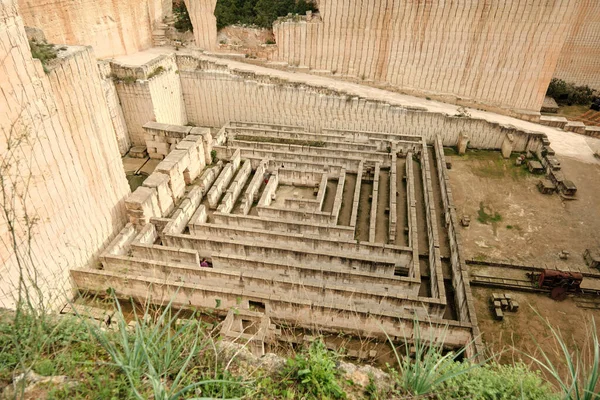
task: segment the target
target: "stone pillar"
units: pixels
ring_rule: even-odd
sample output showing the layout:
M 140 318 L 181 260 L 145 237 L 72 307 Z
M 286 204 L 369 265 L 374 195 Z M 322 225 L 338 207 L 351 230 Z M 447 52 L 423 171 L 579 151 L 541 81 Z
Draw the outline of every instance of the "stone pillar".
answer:
M 217 36 L 216 19 L 214 12 L 217 0 L 184 0 L 193 26 L 193 31 L 196 44 L 200 49 L 213 51 L 217 49 Z
M 190 135 L 202 135 L 203 144 L 205 155 L 206 164 L 211 164 L 212 162 L 211 154 L 212 148 L 212 142 L 213 140 L 210 128 L 195 127 L 190 131 Z
M 469 136 L 462 132 L 459 135 L 458 139 L 457 150 L 459 155 L 464 155 L 466 151 L 468 144 L 469 140 Z
M 513 134 L 508 133 L 510 134 L 507 134 L 502 144 L 501 150 L 503 158 L 509 158 L 513 149 L 514 142 L 514 138 Z

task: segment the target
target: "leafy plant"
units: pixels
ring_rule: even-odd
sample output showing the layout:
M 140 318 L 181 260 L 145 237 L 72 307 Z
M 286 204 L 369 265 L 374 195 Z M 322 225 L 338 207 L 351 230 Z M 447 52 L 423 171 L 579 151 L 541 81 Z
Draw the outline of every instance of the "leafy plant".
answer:
M 179 318 L 179 313 L 173 313 L 170 302 L 154 322 L 148 306 L 141 318 L 134 312 L 135 323 L 131 334 L 122 314 L 120 303 L 116 300 L 117 312 L 117 334 L 112 336 L 98 330 L 91 331 L 110 356 L 113 362 L 125 375 L 135 397 L 139 399 L 145 399 L 142 388 L 142 380 L 150 383 L 154 400 L 176 400 L 202 386 L 218 383 L 230 383 L 226 380 L 216 379 L 202 380 L 184 385 L 192 360 L 205 348 L 213 345 L 209 336 L 204 331 L 202 324 L 192 318 L 176 327 L 176 322 Z
M 600 399 L 599 389 L 600 377 L 600 343 L 594 318 L 592 318 L 588 333 L 589 342 L 582 348 L 576 347 L 574 351 L 570 350 L 560 332 L 552 327 L 548 320 L 544 320 L 558 347 L 558 352 L 563 360 L 563 365 L 555 364 L 534 338 L 536 344 L 540 354 L 539 358 L 531 355 L 526 355 L 553 378 L 558 385 L 565 400 L 596 400 Z M 559 372 L 566 367 L 566 375 Z
M 346 397 L 345 393 L 338 382 L 338 372 L 336 368 L 336 354 L 328 350 L 325 345 L 321 340 L 316 340 L 311 344 L 309 348 L 298 354 L 293 358 L 288 359 L 287 364 L 284 370 L 284 375 L 290 377 L 297 385 L 300 394 L 311 396 L 311 398 L 325 398 L 342 399 Z
M 500 400 L 521 399 L 526 400 L 558 400 L 558 396 L 552 392 L 552 388 L 545 382 L 539 372 L 533 372 L 524 363 L 517 363 L 513 365 L 502 365 L 493 362 L 471 368 L 469 363 L 457 363 L 456 368 L 469 368 L 468 372 L 457 376 L 444 382 L 437 392 L 440 400 L 466 399 L 479 400 L 495 399 Z
M 380 390 L 377 386 L 374 375 L 369 373 L 368 379 L 368 383 L 364 389 L 364 394 L 367 400 L 376 400 L 385 399 L 389 398 L 389 393 L 385 393 L 385 390 Z
M 211 156 L 211 163 L 213 164 L 217 162 L 217 154 L 216 150 L 211 150 L 210 154 Z M 217 306 L 218 307 L 219 307 L 218 303 Z
M 397 365 L 391 368 L 391 374 L 395 378 L 396 384 L 403 392 L 417 396 L 431 394 L 444 383 L 459 376 L 467 373 L 479 364 L 470 364 L 466 367 L 456 361 L 462 356 L 464 349 L 457 352 L 448 352 L 444 354 L 444 344 L 447 331 L 447 327 L 439 329 L 429 325 L 429 336 L 424 338 L 421 333 L 420 322 L 415 318 L 413 325 L 412 344 L 407 337 L 404 342 L 405 353 L 401 356 L 397 348 L 386 332 L 386 336 L 394 353 Z

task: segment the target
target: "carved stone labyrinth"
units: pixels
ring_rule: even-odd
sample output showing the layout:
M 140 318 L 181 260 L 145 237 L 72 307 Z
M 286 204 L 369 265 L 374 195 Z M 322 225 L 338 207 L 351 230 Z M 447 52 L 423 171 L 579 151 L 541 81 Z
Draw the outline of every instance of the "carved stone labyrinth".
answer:
M 148 152 L 160 158 L 157 149 L 170 149 L 153 174 L 126 201 L 130 222 L 100 257 L 102 268 L 72 270 L 72 275 L 80 292 L 105 293 L 110 287 L 118 296 L 163 303 L 172 300 L 176 306 L 205 309 L 224 317 L 223 335 L 244 338 L 260 350 L 267 343 L 286 339 L 281 328 L 291 326 L 311 332 L 340 333 L 384 341 L 387 335 L 395 341 L 411 340 L 414 323 L 420 323 L 423 337 L 441 339 L 449 349 L 467 346 L 467 354 L 474 355 L 480 343 L 469 285 L 454 227 L 458 224 L 449 187 L 443 149 L 439 137 L 432 148 L 419 136 L 326 129 L 314 133 L 299 127 L 232 122 L 217 130 L 148 123 L 145 127 Z

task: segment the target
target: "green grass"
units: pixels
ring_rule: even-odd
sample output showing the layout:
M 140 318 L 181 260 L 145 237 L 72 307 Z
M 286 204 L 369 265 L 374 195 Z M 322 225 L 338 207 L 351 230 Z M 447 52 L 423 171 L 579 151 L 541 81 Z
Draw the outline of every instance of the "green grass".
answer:
M 105 350 L 91 337 L 87 324 L 75 317 L 56 317 L 39 319 L 28 313 L 23 313 L 16 322 L 8 313 L 4 315 L 0 324 L 0 382 L 7 385 L 14 375 L 28 369 L 44 376 L 65 375 L 76 379 L 82 383 L 72 386 L 49 388 L 50 397 L 58 399 L 87 398 L 118 398 L 126 399 L 131 398 L 125 378 L 116 367 L 109 363 L 110 359 Z M 20 342 L 20 350 L 14 342 Z
M 474 258 L 476 261 L 483 262 L 487 260 L 488 258 L 487 254 L 479 253 L 477 254 L 476 254 Z
M 564 105 L 566 106 L 560 106 L 558 112 L 555 114 L 558 116 L 563 116 L 569 118 L 578 117 L 583 114 L 590 110 L 590 106 L 588 105 L 574 105 L 568 106 Z
M 454 148 L 444 148 L 445 155 L 450 156 L 458 156 L 461 160 L 470 161 L 470 168 L 475 175 L 482 178 L 499 179 L 509 177 L 515 180 L 521 180 L 531 175 L 525 164 L 517 166 L 515 162 L 520 154 L 514 152 L 509 159 L 504 159 L 499 151 L 484 150 L 468 149 L 464 155 L 458 155 Z
M 440 331 L 429 324 L 429 335 L 423 336 L 419 320 L 415 318 L 413 322 L 413 329 L 411 340 L 405 339 L 404 344 L 404 355 L 401 349 L 395 346 L 390 337 L 386 335 L 395 356 L 396 363 L 391 369 L 392 376 L 396 382 L 397 394 L 419 396 L 436 393 L 438 388 L 445 383 L 471 371 L 478 364 L 464 364 L 457 361 L 463 356 L 464 349 L 457 352 L 444 352 L 444 341 L 447 334 L 447 327 Z
M 546 382 L 539 372 L 532 372 L 525 364 L 518 362 L 512 365 L 502 365 L 495 362 L 491 362 L 471 369 L 468 373 L 459 375 L 454 378 L 443 383 L 439 392 L 438 400 L 471 399 L 476 400 L 501 399 L 559 400 L 560 396 L 552 391 L 552 387 Z M 458 364 L 458 368 L 469 368 L 469 363 Z
M 556 354 L 562 358 L 562 363 L 552 361 L 554 354 L 550 354 L 543 349 L 534 337 L 533 340 L 536 344 L 538 351 L 536 355 L 524 354 L 554 379 L 560 390 L 564 400 L 600 400 L 600 342 L 594 317 L 588 326 L 587 343 L 575 343 L 575 350 L 572 342 L 566 338 L 546 320 L 544 321 L 548 330 L 557 347 Z M 562 370 L 566 369 L 566 373 Z
M 365 388 L 343 377 L 338 362 L 345 353 L 328 350 L 322 339 L 317 339 L 286 359 L 284 367 L 269 371 L 254 368 L 248 361 L 233 361 L 220 355 L 214 325 L 203 323 L 197 314 L 188 312 L 184 315 L 172 309 L 169 304 L 162 308 L 148 307 L 132 315 L 135 325 L 129 325 L 122 315 L 120 302 L 115 302 L 116 313 L 110 330 L 100 329 L 98 325 L 78 317 L 58 317 L 25 313 L 0 313 L 0 387 L 10 384 L 12 377 L 28 369 L 45 376 L 66 375 L 73 384 L 45 387 L 47 399 L 158 399 L 208 398 L 273 399 L 388 399 L 392 398 L 481 399 L 543 399 L 598 400 L 597 389 L 600 366 L 600 346 L 593 320 L 590 330 L 590 354 L 567 346 L 558 332 L 548 325 L 548 330 L 558 341 L 566 362 L 556 366 L 540 347 L 535 357 L 526 354 L 558 383 L 559 394 L 539 374 L 520 362 L 501 364 L 491 361 L 477 363 L 470 360 L 461 361 L 462 352 L 447 352 L 443 345 L 447 330 L 420 329 L 424 325 L 416 319 L 410 340 L 399 346 L 390 343 L 395 360 L 388 370 L 393 381 L 391 386 L 383 386 L 371 374 Z M 251 366 L 252 372 L 240 376 L 240 370 L 247 371 Z
M 444 152 L 444 155 L 447 156 L 453 156 L 458 155 L 457 149 L 454 147 L 445 147 L 443 148 Z
M 478 221 L 483 224 L 495 224 L 498 222 L 502 221 L 502 216 L 498 212 L 494 212 L 491 210 L 481 202 L 478 212 Z M 508 227 L 511 225 L 508 225 L 506 229 L 512 229 Z

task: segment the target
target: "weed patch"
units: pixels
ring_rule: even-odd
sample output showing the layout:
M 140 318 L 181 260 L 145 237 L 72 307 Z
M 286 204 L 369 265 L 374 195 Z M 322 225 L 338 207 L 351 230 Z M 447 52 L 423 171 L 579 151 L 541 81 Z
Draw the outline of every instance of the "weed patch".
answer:
M 58 52 L 55 45 L 44 42 L 39 42 L 35 40 L 30 40 L 29 43 L 31 51 L 32 57 L 37 59 L 41 61 L 43 67 L 45 72 L 48 73 L 49 71 L 47 67 L 49 62 L 57 58 Z
M 494 224 L 498 222 L 502 221 L 502 216 L 498 212 L 494 212 L 486 206 L 481 201 L 478 213 L 478 221 L 483 224 Z
M 159 66 L 156 68 L 149 74 L 148 75 L 147 79 L 149 80 L 156 76 L 157 76 L 165 72 L 165 68 L 163 66 Z
M 304 397 L 315 398 L 346 399 L 345 393 L 338 382 L 339 373 L 336 367 L 336 362 L 337 354 L 328 350 L 320 339 L 311 344 L 309 348 L 292 358 L 288 359 L 286 367 L 282 375 L 289 378 L 295 384 L 297 392 Z

